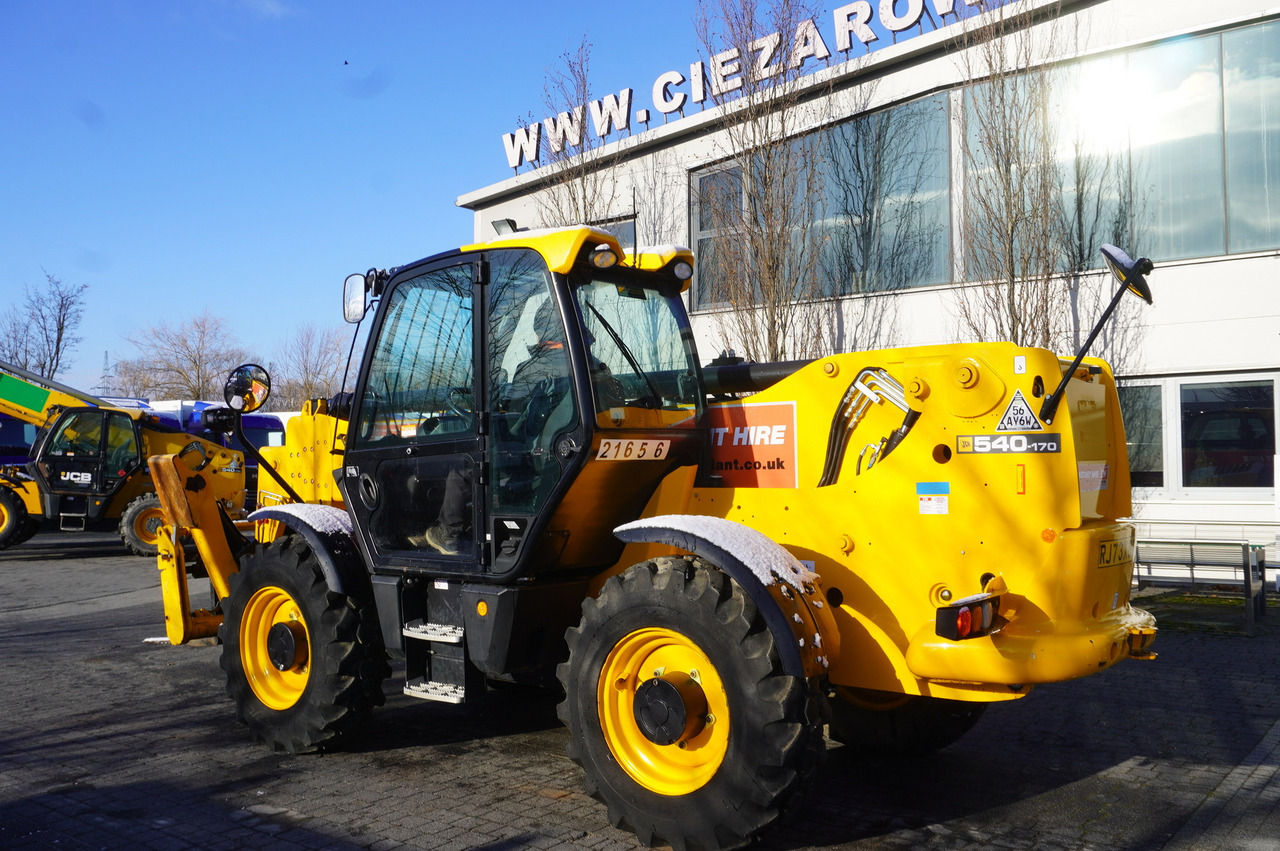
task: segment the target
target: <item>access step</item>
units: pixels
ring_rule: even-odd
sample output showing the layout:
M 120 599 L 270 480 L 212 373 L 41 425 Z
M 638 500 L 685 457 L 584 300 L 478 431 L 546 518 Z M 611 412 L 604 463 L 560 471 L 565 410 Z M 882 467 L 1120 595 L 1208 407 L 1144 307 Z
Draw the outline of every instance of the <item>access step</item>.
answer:
M 427 622 L 421 619 L 415 619 L 404 625 L 402 631 L 404 636 L 409 638 L 439 643 L 456 644 L 461 644 L 464 636 L 464 631 L 462 627 L 453 625 Z
M 407 682 L 403 690 L 406 695 L 420 699 L 457 704 L 463 703 L 465 699 L 465 689 L 461 686 L 443 682 L 427 681 L 420 678 Z

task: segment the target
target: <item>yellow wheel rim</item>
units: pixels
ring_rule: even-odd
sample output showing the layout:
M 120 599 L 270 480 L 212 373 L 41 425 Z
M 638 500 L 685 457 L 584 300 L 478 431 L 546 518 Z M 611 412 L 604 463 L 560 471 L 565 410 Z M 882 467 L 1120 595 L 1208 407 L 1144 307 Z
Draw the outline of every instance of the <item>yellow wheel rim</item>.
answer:
M 716 773 L 727 754 L 730 726 L 728 703 L 722 679 L 704 652 L 692 641 L 678 632 L 660 628 L 645 628 L 627 635 L 614 646 L 602 667 L 597 693 L 599 718 L 605 739 L 617 762 L 632 779 L 651 792 L 672 796 L 687 795 L 705 785 Z M 697 715 L 690 715 L 688 734 L 674 744 L 662 745 L 648 739 L 634 718 L 637 692 L 645 682 L 656 677 L 678 685 L 705 699 L 705 712 L 699 699 L 696 705 Z
M 145 544 L 154 545 L 159 537 L 159 531 L 164 522 L 163 510 L 157 506 L 144 509 L 134 518 L 134 531 L 137 538 Z
M 239 631 L 241 663 L 252 691 L 263 704 L 274 711 L 288 709 L 298 701 L 305 689 L 309 678 L 309 633 L 306 622 L 295 600 L 281 588 L 269 585 L 255 592 L 245 607 Z M 296 656 L 281 671 L 273 661 L 268 649 L 268 639 L 273 627 L 282 625 L 289 629 L 298 648 Z
M 7 529 L 12 522 L 14 522 L 14 516 L 6 507 L 2 501 L 0 501 L 0 533 Z

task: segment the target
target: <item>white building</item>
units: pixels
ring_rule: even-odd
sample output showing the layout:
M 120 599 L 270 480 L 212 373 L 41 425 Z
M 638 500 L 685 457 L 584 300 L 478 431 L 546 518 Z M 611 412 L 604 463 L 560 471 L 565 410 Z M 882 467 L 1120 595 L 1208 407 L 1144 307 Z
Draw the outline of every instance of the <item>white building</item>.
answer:
M 1271 546 L 1268 562 L 1275 565 L 1280 519 L 1275 495 L 1277 381 L 1280 377 L 1280 9 L 1244 0 L 1104 0 L 1100 2 L 1016 0 L 1007 13 L 1036 15 L 1042 60 L 1069 82 L 1054 89 L 1055 112 L 1069 136 L 1106 153 L 1114 167 L 1113 188 L 1099 194 L 1121 226 L 1112 242 L 1153 260 L 1154 306 L 1129 313 L 1133 332 L 1102 352 L 1117 365 L 1129 431 L 1136 514 L 1142 536 L 1246 539 Z M 982 285 L 966 282 L 963 230 L 966 213 L 962 152 L 966 95 L 973 91 L 955 36 L 964 25 L 937 15 L 954 4 L 928 0 L 886 0 L 880 4 L 850 3 L 815 21 L 805 52 L 830 58 L 804 79 L 813 96 L 806 130 L 836 140 L 865 116 L 912 117 L 904 141 L 911 197 L 890 199 L 885 216 L 909 208 L 919 257 L 904 288 L 867 291 L 853 279 L 830 283 L 849 321 L 855 323 L 874 305 L 891 306 L 892 318 L 874 345 L 946 343 L 964 337 L 953 318 L 958 291 Z M 702 253 L 713 250 L 717 224 L 699 206 L 699 196 L 736 178 L 728 162 L 723 107 L 693 108 L 706 86 L 729 85 L 740 66 L 721 62 L 663 74 L 653 82 L 651 105 L 629 90 L 597 103 L 594 112 L 630 133 L 597 149 L 596 155 L 611 156 L 609 206 L 595 221 L 637 235 L 640 244 L 679 242 Z M 457 203 L 475 212 L 475 238 L 490 238 L 496 219 L 537 225 L 547 202 L 545 180 L 550 167 L 532 167 L 509 180 L 463 195 Z M 712 283 L 699 277 L 688 295 L 691 315 L 705 358 L 723 346 Z M 554 118 L 505 138 L 509 165 L 536 158 L 530 133 L 539 132 L 544 152 L 560 126 Z M 863 54 L 866 15 L 879 13 L 881 24 L 901 29 L 896 42 Z M 910 28 L 923 15 L 940 23 Z M 1081 154 L 1059 150 L 1060 162 Z

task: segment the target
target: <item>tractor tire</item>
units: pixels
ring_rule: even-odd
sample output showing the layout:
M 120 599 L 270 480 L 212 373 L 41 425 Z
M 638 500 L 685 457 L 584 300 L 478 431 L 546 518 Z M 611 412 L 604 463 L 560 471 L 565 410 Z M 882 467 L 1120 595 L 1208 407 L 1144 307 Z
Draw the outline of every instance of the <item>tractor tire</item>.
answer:
M 878 757 L 910 757 L 926 755 L 954 743 L 972 728 L 983 714 L 987 704 L 923 696 L 906 695 L 863 689 L 835 688 L 830 701 L 831 720 L 829 727 L 831 738 L 843 744 L 856 755 Z
M 31 525 L 29 515 L 24 502 L 20 496 L 8 487 L 0 485 L 0 549 L 15 545 L 28 538 L 30 534 L 25 534 Z
M 570 729 L 568 756 L 585 770 L 585 791 L 607 805 L 610 822 L 635 832 L 644 844 L 666 843 L 676 848 L 723 849 L 748 845 L 759 831 L 789 812 L 811 783 L 826 750 L 822 733 L 824 697 L 811 681 L 783 673 L 775 639 L 750 597 L 730 578 L 701 559 L 665 557 L 642 563 L 607 581 L 596 599 L 584 602 L 582 623 L 566 633 L 570 658 L 557 669 L 566 697 L 559 707 L 560 720 Z
M 361 725 L 375 708 L 385 702 L 381 684 L 391 674 L 373 605 L 329 590 L 315 554 L 299 536 L 286 535 L 266 545 L 258 545 L 242 558 L 240 572 L 231 575 L 229 595 L 222 601 L 224 620 L 218 631 L 222 649 L 220 664 L 227 678 L 227 692 L 235 703 L 237 719 L 248 726 L 255 739 L 274 750 L 297 753 L 332 744 Z
M 155 559 L 158 552 L 157 539 L 165 519 L 158 495 L 154 493 L 148 493 L 137 497 L 130 502 L 120 516 L 118 532 L 125 546 L 136 555 Z

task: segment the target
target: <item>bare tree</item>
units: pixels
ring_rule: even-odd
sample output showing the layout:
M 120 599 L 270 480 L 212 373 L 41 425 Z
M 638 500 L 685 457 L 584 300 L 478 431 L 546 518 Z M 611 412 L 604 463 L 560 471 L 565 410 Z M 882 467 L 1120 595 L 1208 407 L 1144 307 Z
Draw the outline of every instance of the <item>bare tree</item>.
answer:
M 824 216 L 818 183 L 822 150 L 818 134 L 801 132 L 813 122 L 814 83 L 803 81 L 806 63 L 829 58 L 814 21 L 818 8 L 801 0 L 776 0 L 766 5 L 750 0 L 710 0 L 700 6 L 694 23 L 708 59 L 706 84 L 709 99 L 721 108 L 720 136 L 724 141 L 724 168 L 701 179 L 697 202 L 700 230 L 713 232 L 713 238 L 699 247 L 699 284 L 702 303 L 731 308 L 719 315 L 723 342 L 750 359 L 766 361 L 813 356 L 831 349 L 828 317 L 837 306 L 821 283 L 818 226 Z
M 299 410 L 306 401 L 330 396 L 339 391 L 348 348 L 348 337 L 341 328 L 321 328 L 312 324 L 300 325 L 280 346 L 273 361 L 273 390 L 269 406 L 274 410 Z
M 1044 29 L 1036 34 L 1030 17 L 994 0 L 986 0 L 982 26 L 969 26 L 963 31 L 960 63 L 967 78 L 976 81 L 964 91 L 963 128 L 960 144 L 964 167 L 964 207 L 962 234 L 966 277 L 983 285 L 961 289 L 958 304 L 961 329 L 980 340 L 1009 340 L 1021 345 L 1053 347 L 1063 344 L 1069 312 L 1067 281 L 1062 274 L 1064 243 L 1061 192 L 1056 156 L 1057 128 L 1053 113 L 1054 69 L 1045 65 L 1040 50 L 1056 35 L 1057 7 L 1045 11 Z
M 116 362 L 117 385 L 123 394 L 144 397 L 193 400 L 222 400 L 224 381 L 232 368 L 252 359 L 237 343 L 223 320 L 207 311 L 175 327 L 163 322 L 126 338 L 138 351 L 137 358 Z
M 608 95 L 609 102 L 595 96 L 590 75 L 591 44 L 585 34 L 576 47 L 561 54 L 558 64 L 548 69 L 544 87 L 544 105 L 549 113 L 540 126 L 542 178 L 534 195 L 539 218 L 534 226 L 545 227 L 597 223 L 619 216 L 617 170 L 623 159 L 620 152 L 604 153 L 605 136 L 619 132 L 618 121 L 630 122 L 629 104 L 625 112 L 611 109 L 617 102 L 617 94 Z
M 827 218 L 822 234 L 821 273 L 835 294 L 860 296 L 846 302 L 845 309 L 832 314 L 837 324 L 829 335 L 837 351 L 883 347 L 897 341 L 897 299 L 902 290 L 915 284 L 939 282 L 945 278 L 945 257 L 935 233 L 948 227 L 947 216 L 930 202 L 940 194 L 946 183 L 946 105 L 936 97 L 861 116 L 824 130 L 823 170 L 827 197 Z
M 56 378 L 59 372 L 70 364 L 70 354 L 81 341 L 76 332 L 82 320 L 88 284 L 72 285 L 45 271 L 47 287 L 39 290 L 26 285 L 22 304 L 10 306 L 0 323 L 0 358 L 47 378 Z

